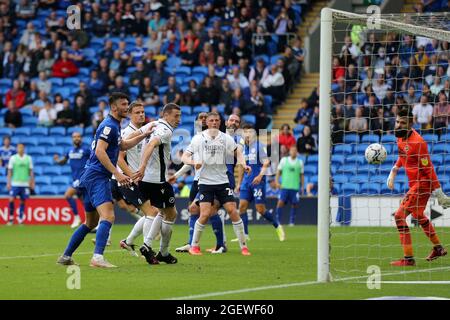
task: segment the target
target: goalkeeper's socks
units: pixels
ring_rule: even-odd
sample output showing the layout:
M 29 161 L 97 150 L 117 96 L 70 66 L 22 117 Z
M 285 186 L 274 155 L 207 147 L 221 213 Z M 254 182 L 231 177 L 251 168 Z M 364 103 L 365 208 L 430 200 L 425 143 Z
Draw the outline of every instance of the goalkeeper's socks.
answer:
M 244 231 L 245 235 L 249 236 L 247 235 L 249 234 L 248 231 L 248 216 L 247 212 L 243 212 L 245 213 L 240 214 L 241 219 L 243 223 Z
M 401 244 L 403 248 L 405 258 L 406 257 L 412 257 L 413 255 L 413 251 L 411 237 L 410 231 L 408 226 L 404 225 L 398 225 L 397 228 L 399 232 L 400 240 Z
M 279 225 L 279 224 L 276 218 L 272 214 L 272 210 L 267 210 L 266 212 L 261 215 L 267 220 L 272 223 L 272 224 L 276 229 Z
M 71 256 L 83 241 L 85 237 L 91 230 L 84 224 L 82 224 L 73 234 L 66 249 L 65 248 L 64 255 L 67 256 Z
M 192 242 L 195 226 L 196 223 L 199 217 L 199 214 L 193 215 L 191 213 L 189 220 L 189 237 L 188 244 L 191 244 Z
M 105 247 L 106 247 L 107 241 L 109 237 L 111 228 L 112 227 L 112 223 L 106 220 L 102 220 L 99 224 L 96 235 L 96 243 L 94 253 L 99 255 L 103 255 Z
M 439 245 L 440 243 L 440 241 L 435 231 L 435 229 L 432 223 L 430 223 L 429 219 L 425 217 L 426 218 L 421 219 L 419 222 L 423 230 L 426 235 L 434 245 Z
M 216 214 L 209 218 L 213 229 L 213 231 L 216 237 L 216 246 L 217 248 L 224 247 L 224 246 L 223 225 L 220 216 L 217 214 Z
M 66 199 L 68 202 L 72 210 L 74 215 L 77 216 L 78 216 L 79 213 L 78 212 L 76 201 L 75 199 L 71 197 L 67 197 Z

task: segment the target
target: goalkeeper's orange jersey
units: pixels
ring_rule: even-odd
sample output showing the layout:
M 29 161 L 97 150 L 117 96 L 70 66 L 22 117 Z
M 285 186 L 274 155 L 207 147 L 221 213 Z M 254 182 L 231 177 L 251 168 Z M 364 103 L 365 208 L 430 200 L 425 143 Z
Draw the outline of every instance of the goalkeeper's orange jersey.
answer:
M 400 167 L 404 166 L 409 182 L 409 187 L 413 187 L 413 186 L 432 191 L 440 187 L 439 182 L 429 155 L 426 141 L 422 138 L 418 132 L 413 129 L 408 138 L 398 138 L 397 141 L 399 156 L 395 166 Z

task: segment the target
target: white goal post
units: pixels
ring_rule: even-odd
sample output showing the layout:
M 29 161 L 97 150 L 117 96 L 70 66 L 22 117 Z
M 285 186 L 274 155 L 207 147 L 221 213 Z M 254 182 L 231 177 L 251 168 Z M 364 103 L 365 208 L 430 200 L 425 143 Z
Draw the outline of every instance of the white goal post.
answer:
M 365 26 L 371 15 L 356 14 L 327 8 L 321 10 L 320 69 L 320 86 L 319 105 L 320 111 L 319 128 L 318 195 L 318 217 L 317 272 L 317 282 L 324 282 L 332 281 L 330 269 L 330 232 L 331 212 L 330 199 L 331 155 L 332 146 L 331 137 L 331 114 L 332 104 L 331 100 L 332 90 L 332 67 L 333 47 L 335 43 L 333 26 L 337 23 L 357 24 Z M 431 19 L 434 23 L 430 23 L 430 16 L 426 14 L 410 14 L 378 15 L 376 21 L 382 29 L 397 32 L 446 41 L 450 41 L 450 32 L 448 28 L 449 15 L 445 13 L 436 14 L 437 19 Z M 447 24 L 446 30 L 439 27 L 442 23 Z

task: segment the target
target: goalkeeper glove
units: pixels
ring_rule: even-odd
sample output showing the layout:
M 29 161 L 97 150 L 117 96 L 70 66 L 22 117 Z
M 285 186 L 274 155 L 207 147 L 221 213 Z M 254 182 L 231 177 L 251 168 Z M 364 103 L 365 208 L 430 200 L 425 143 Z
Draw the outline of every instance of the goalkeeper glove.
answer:
M 450 197 L 449 197 L 443 192 L 441 188 L 434 190 L 433 194 L 438 200 L 439 205 L 440 205 L 445 209 L 449 208 L 450 206 Z
M 387 185 L 390 190 L 393 190 L 394 188 L 394 181 L 397 174 L 398 168 L 394 166 L 391 171 L 388 177 L 387 181 Z

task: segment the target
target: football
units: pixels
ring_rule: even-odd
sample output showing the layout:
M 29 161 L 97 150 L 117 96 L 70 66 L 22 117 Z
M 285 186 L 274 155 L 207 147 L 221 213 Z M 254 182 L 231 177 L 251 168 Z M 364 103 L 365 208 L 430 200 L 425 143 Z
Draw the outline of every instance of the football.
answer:
M 378 143 L 375 143 L 368 146 L 365 151 L 365 157 L 369 164 L 380 164 L 384 162 L 386 160 L 387 154 L 386 150 L 383 145 L 382 145 Z

